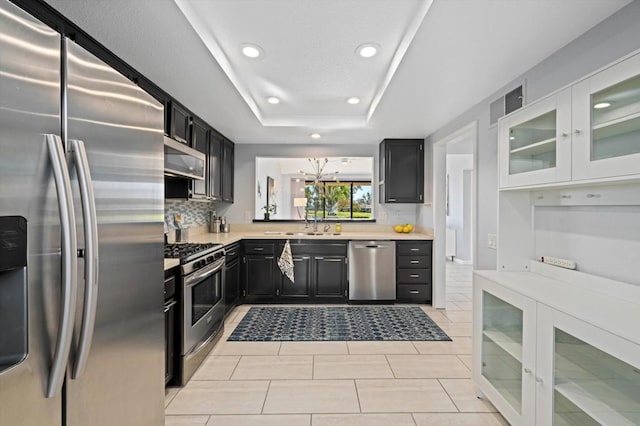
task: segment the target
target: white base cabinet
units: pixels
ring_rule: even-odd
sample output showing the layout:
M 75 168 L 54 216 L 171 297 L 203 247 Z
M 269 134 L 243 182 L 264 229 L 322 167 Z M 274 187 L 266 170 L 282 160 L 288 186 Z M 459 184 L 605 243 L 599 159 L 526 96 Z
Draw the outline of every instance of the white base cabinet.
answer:
M 602 322 L 595 326 L 581 305 L 593 303 L 593 310 L 600 309 L 596 300 L 611 298 L 596 292 L 527 272 L 515 273 L 477 272 L 474 277 L 473 378 L 482 392 L 512 425 L 581 425 L 609 425 L 616 426 L 640 424 L 640 331 L 629 340 L 628 324 L 621 324 L 619 330 L 614 322 L 640 319 L 637 301 L 621 305 L 620 309 L 603 329 Z M 523 281 L 537 281 L 541 286 L 537 290 Z M 572 296 L 580 300 L 576 302 L 567 296 Z M 552 294 L 554 288 L 558 288 L 558 294 Z

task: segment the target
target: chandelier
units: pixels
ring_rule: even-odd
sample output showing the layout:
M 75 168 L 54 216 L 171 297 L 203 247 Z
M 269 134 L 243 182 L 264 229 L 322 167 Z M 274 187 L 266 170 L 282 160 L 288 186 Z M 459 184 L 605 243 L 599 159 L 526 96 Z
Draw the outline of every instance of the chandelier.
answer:
M 313 185 L 317 187 L 319 183 L 328 180 L 333 180 L 338 182 L 338 178 L 337 176 L 341 171 L 325 172 L 325 169 L 329 161 L 326 157 L 321 163 L 321 160 L 317 158 L 307 158 L 312 168 L 312 172 L 310 173 L 303 170 L 298 170 L 298 173 L 302 174 L 305 180 L 313 180 Z

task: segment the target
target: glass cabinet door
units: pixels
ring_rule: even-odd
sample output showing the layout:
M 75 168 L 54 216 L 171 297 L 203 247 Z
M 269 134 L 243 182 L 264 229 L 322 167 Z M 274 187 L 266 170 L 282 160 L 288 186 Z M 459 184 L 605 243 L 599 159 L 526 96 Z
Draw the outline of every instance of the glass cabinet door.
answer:
M 640 75 L 634 77 L 592 94 L 591 99 L 591 151 L 590 160 L 594 161 L 640 153 Z
M 629 364 L 555 327 L 554 375 L 553 425 L 614 425 L 619 426 L 640 424 L 640 370 Z
M 556 167 L 556 109 L 522 123 L 509 128 L 509 175 Z
M 504 188 L 566 181 L 571 178 L 571 90 L 567 89 L 515 112 L 501 120 L 499 134 L 500 185 Z
M 482 374 L 520 415 L 522 412 L 522 354 L 523 332 L 523 314 L 522 310 L 502 300 L 487 292 L 483 292 L 482 349 Z
M 596 74 L 573 87 L 573 145 L 574 157 L 572 166 L 574 179 L 587 179 L 640 174 L 640 53 Z

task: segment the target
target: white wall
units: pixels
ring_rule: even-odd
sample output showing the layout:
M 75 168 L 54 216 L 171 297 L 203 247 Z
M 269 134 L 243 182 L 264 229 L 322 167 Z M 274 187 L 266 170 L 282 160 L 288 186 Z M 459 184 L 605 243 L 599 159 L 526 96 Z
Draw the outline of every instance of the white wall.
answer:
M 464 261 L 471 261 L 471 236 L 469 229 L 471 226 L 469 213 L 470 209 L 471 195 L 469 186 L 470 182 L 467 182 L 466 194 L 465 192 L 464 171 L 473 170 L 473 155 L 463 154 L 446 155 L 446 171 L 449 178 L 449 214 L 446 218 L 446 222 L 447 228 L 453 228 L 456 232 L 456 246 L 457 250 L 456 257 Z
M 477 176 L 478 200 L 478 257 L 475 264 L 478 269 L 496 269 L 496 251 L 488 248 L 485 243 L 488 233 L 496 234 L 497 227 L 497 126 L 489 126 L 489 103 L 520 84 L 525 83 L 525 102 L 529 103 L 546 95 L 598 69 L 631 52 L 640 49 L 640 1 L 634 1 L 537 65 L 511 82 L 505 82 L 505 85 L 483 101 L 474 106 L 426 138 L 427 143 L 435 143 L 471 122 L 478 120 Z M 420 206 L 417 216 L 422 226 L 432 226 L 433 213 L 431 206 Z
M 336 157 L 353 156 L 367 156 L 374 157 L 374 183 L 378 182 L 378 143 L 373 143 L 369 145 L 310 145 L 306 142 L 299 145 L 261 144 L 235 144 L 235 183 L 234 204 L 217 203 L 216 207 L 219 213 L 226 215 L 230 223 L 251 223 L 254 217 L 255 207 L 254 191 L 256 186 L 255 157 L 321 157 L 332 156 Z M 378 224 L 416 223 L 417 207 L 413 204 L 401 205 L 379 204 L 378 190 L 376 185 L 374 191 L 374 208 L 376 219 Z

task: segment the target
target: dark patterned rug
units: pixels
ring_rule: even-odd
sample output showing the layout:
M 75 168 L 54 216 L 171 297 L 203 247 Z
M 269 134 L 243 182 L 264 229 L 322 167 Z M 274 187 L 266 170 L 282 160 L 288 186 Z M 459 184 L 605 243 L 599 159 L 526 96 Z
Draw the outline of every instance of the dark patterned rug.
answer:
M 348 307 L 252 307 L 229 337 L 227 341 L 447 341 L 451 340 L 420 307 L 374 306 L 350 306 Z

